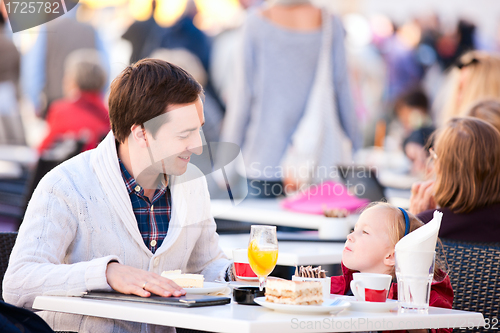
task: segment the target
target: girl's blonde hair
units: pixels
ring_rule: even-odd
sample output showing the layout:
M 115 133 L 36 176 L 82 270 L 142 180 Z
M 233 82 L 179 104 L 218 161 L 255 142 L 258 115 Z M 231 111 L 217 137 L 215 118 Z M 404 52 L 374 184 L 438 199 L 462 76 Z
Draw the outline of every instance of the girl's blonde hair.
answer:
M 399 240 L 405 236 L 406 224 L 405 218 L 402 211 L 397 207 L 385 202 L 371 202 L 363 211 L 363 212 L 369 209 L 379 207 L 387 209 L 390 213 L 389 230 L 389 236 L 394 246 L 399 242 Z M 407 211 L 410 225 L 409 232 L 410 233 L 424 225 L 424 224 L 421 220 L 411 213 Z M 445 269 L 444 259 L 436 258 L 436 261 L 434 271 L 434 275 L 435 279 L 444 275 Z M 395 276 L 395 266 L 391 270 L 390 275 Z M 441 241 L 438 239 L 437 247 L 442 247 Z
M 405 218 L 403 214 L 399 208 L 390 204 L 386 202 L 371 202 L 363 211 L 373 208 L 380 207 L 386 208 L 390 213 L 390 218 L 389 229 L 389 236 L 394 246 L 400 239 L 404 237 L 406 226 Z M 423 222 L 414 215 L 408 212 L 410 227 L 409 232 L 413 231 L 424 225 Z
M 441 123 L 446 123 L 449 119 L 459 116 L 465 116 L 472 105 L 479 100 L 487 98 L 496 98 L 500 97 L 500 57 L 488 53 L 483 51 L 470 51 L 460 57 L 459 62 L 463 68 L 455 67 L 450 71 L 450 93 L 442 110 L 441 117 Z M 461 87 L 460 76 L 461 70 L 466 68 L 470 73 L 465 84 Z

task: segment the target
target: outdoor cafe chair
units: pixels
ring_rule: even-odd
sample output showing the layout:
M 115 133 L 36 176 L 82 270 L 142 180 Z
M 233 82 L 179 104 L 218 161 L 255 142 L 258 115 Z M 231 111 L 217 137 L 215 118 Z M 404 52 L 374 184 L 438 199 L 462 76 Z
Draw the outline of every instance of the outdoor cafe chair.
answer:
M 500 243 L 481 243 L 461 242 L 442 239 L 442 241 L 448 265 L 450 270 L 449 275 L 454 292 L 454 296 L 453 309 L 468 311 L 481 312 L 486 322 L 485 329 L 464 330 L 454 329 L 454 332 L 486 332 L 491 330 L 500 326 L 498 312 L 500 305 L 499 296 L 500 298 Z
M 10 255 L 16 239 L 17 237 L 17 232 L 2 232 L 0 235 L 0 300 L 3 300 L 2 293 L 2 281 L 8 265 Z

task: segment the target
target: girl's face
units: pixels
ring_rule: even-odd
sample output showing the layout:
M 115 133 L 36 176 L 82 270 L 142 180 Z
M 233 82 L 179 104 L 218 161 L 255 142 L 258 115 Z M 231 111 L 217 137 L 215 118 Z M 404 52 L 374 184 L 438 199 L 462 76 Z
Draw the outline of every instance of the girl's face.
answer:
M 344 265 L 349 269 L 365 273 L 379 273 L 386 274 L 391 271 L 394 264 L 394 245 L 389 236 L 389 223 L 393 218 L 391 210 L 386 207 L 380 206 L 375 206 L 364 211 L 361 215 L 352 233 L 348 235 L 343 252 L 342 260 Z

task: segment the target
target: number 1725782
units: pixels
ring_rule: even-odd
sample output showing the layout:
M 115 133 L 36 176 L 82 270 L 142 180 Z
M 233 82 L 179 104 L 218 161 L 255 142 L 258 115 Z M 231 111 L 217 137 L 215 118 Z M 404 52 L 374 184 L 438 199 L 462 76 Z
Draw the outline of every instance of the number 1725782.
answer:
M 6 0 L 5 4 L 6 10 L 9 15 L 10 13 L 17 14 L 24 14 L 22 13 L 29 14 L 42 13 L 49 14 L 60 14 L 60 2 L 40 1 L 35 2 L 33 1 L 18 1 L 20 2 L 11 1 L 7 2 Z

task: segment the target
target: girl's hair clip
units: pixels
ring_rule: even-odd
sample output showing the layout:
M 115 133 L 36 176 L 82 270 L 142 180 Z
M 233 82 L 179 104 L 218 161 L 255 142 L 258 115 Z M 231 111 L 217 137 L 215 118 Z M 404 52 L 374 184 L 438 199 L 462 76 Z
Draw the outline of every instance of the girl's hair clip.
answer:
M 402 212 L 405 219 L 405 231 L 404 236 L 405 236 L 409 233 L 410 229 L 410 224 L 408 215 L 405 209 L 398 207 L 401 211 Z

